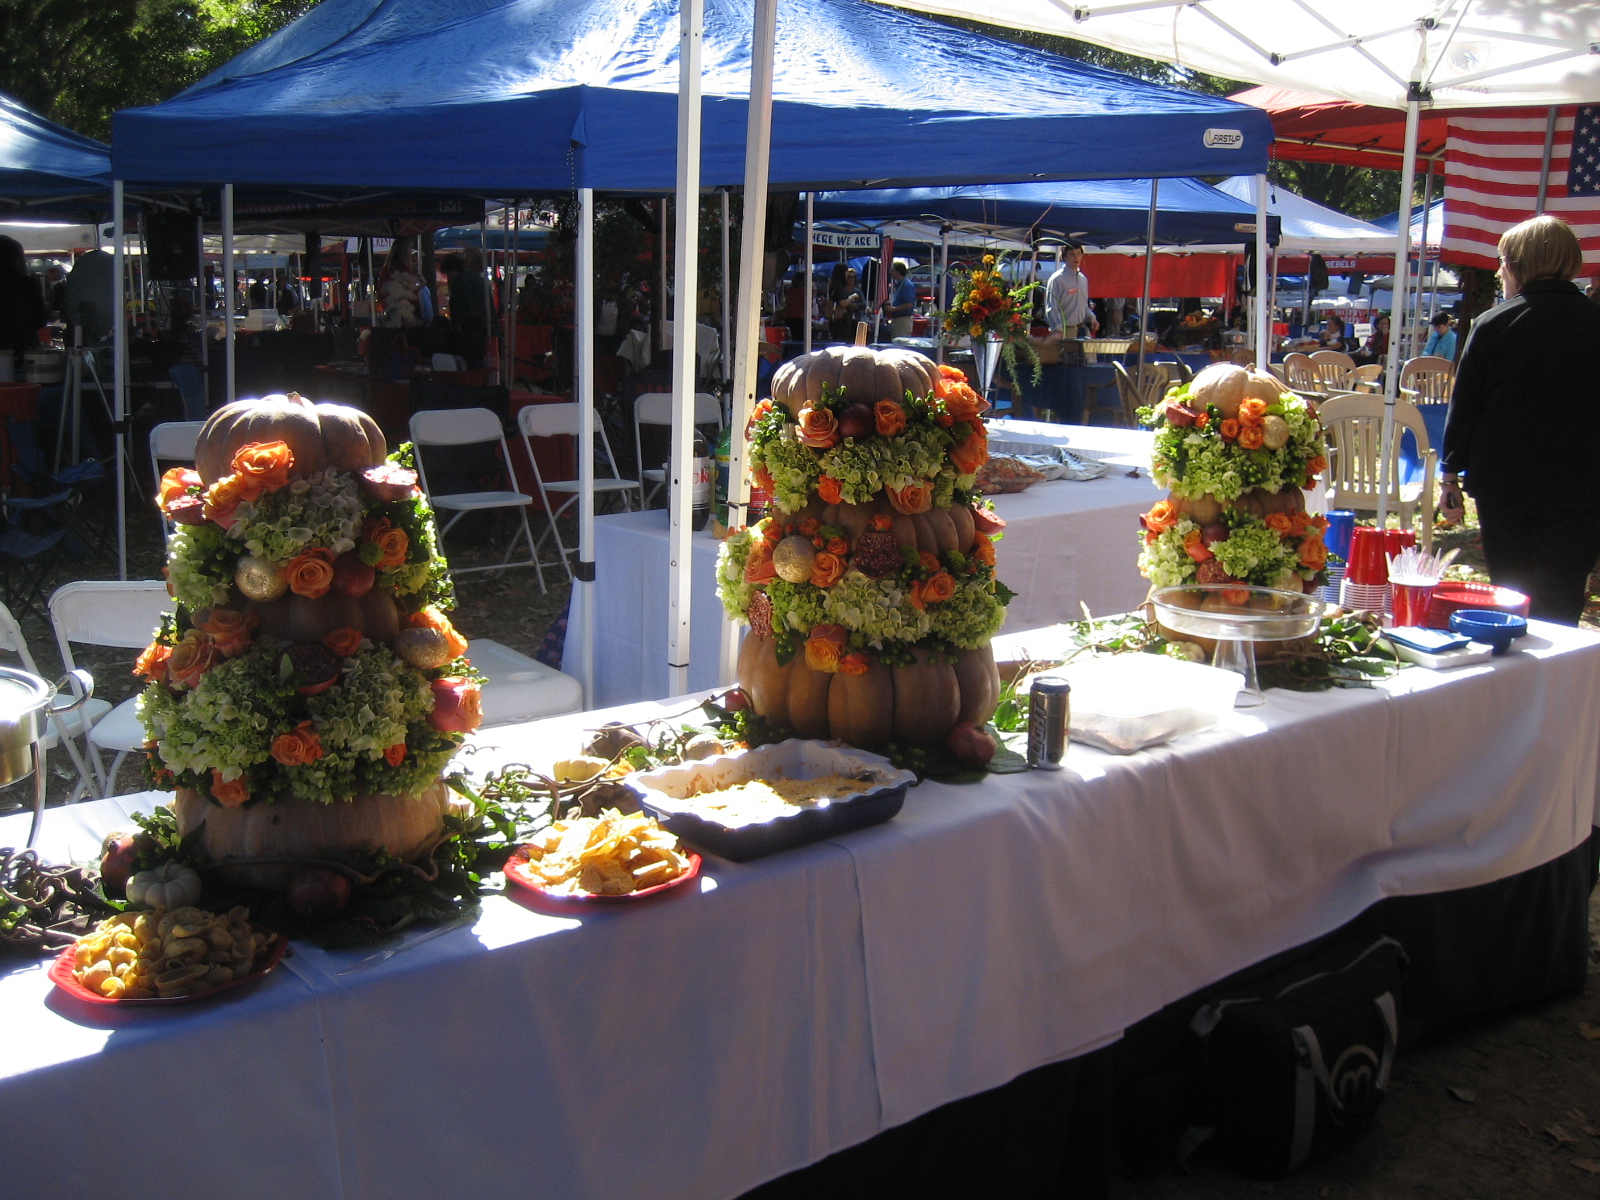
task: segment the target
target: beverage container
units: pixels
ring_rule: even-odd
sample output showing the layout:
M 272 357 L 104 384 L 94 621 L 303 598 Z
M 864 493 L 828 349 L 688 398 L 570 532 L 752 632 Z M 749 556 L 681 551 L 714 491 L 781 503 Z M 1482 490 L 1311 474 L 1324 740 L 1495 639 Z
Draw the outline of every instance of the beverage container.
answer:
M 731 424 L 726 424 L 723 428 L 715 450 L 715 516 L 719 526 L 726 528 L 728 522 L 728 503 L 730 472 L 731 444 Z
M 1380 586 L 1388 581 L 1385 538 L 1384 531 L 1369 527 L 1354 528 L 1346 578 L 1350 582 L 1363 585 Z
M 693 455 L 689 482 L 691 493 L 692 515 L 692 528 L 696 531 L 704 529 L 708 523 L 711 514 L 713 486 L 712 480 L 713 474 L 712 460 L 709 447 L 703 435 L 697 429 L 695 433 Z
M 1392 624 L 1397 627 L 1427 627 L 1435 586 L 1431 584 L 1391 582 L 1391 606 L 1393 618 Z
M 1030 768 L 1045 770 L 1060 770 L 1065 752 L 1070 715 L 1070 684 L 1064 679 L 1041 676 L 1035 678 L 1030 688 L 1027 757 Z
M 1332 510 L 1325 514 L 1328 525 L 1324 539 L 1330 555 L 1348 561 L 1351 556 L 1351 545 L 1356 513 L 1350 510 Z

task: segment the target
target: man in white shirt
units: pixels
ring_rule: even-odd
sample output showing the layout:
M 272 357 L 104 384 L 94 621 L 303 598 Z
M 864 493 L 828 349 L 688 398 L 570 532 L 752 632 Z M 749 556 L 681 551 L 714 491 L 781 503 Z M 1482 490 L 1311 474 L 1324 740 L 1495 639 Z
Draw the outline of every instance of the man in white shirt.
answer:
M 1068 246 L 1065 260 L 1060 268 L 1049 277 L 1046 286 L 1046 321 L 1050 330 L 1069 338 L 1077 337 L 1081 326 L 1087 325 L 1091 334 L 1098 330 L 1098 322 L 1090 305 L 1088 280 L 1081 269 L 1084 252 L 1080 246 Z

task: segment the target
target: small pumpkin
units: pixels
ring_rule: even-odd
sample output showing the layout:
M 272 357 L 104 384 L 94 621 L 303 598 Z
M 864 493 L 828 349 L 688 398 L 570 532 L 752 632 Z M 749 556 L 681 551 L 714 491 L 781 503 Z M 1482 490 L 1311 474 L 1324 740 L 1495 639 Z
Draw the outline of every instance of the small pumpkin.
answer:
M 1237 416 L 1240 403 L 1245 397 L 1250 374 L 1243 368 L 1232 363 L 1215 363 L 1197 374 L 1189 387 L 1194 407 L 1202 411 L 1210 405 L 1218 406 L 1225 418 Z
M 820 401 L 825 387 L 842 388 L 848 401 L 870 405 L 880 400 L 903 400 L 906 391 L 920 398 L 933 392 L 939 368 L 925 356 L 906 349 L 873 350 L 864 346 L 831 346 L 783 363 L 773 377 L 772 398 L 795 416 L 803 405 Z
M 213 413 L 200 431 L 195 450 L 196 469 L 206 486 L 229 474 L 234 454 L 245 445 L 258 442 L 283 441 L 293 454 L 292 477 L 303 477 L 333 466 L 356 473 L 384 462 L 387 452 L 385 438 L 372 418 L 355 408 L 327 403 L 314 404 L 295 393 L 234 401 Z
M 174 861 L 169 861 L 151 870 L 137 872 L 128 879 L 125 892 L 129 904 L 133 907 L 151 909 L 162 908 L 173 909 L 197 904 L 203 890 L 202 879 L 193 869 Z

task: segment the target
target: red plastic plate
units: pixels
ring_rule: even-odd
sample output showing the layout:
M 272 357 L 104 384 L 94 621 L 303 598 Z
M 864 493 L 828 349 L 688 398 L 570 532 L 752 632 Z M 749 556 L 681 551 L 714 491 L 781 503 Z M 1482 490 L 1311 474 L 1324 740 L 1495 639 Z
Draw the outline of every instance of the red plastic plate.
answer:
M 285 954 L 289 942 L 281 935 L 274 935 L 274 940 L 269 943 L 261 963 L 248 975 L 199 993 L 176 997 L 155 997 L 124 999 L 107 997 L 87 989 L 74 978 L 75 946 L 66 947 L 51 966 L 48 975 L 57 988 L 87 1003 L 118 1006 L 175 1005 L 204 999 L 257 980 L 275 968 Z
M 670 881 L 623 895 L 575 894 L 558 894 L 550 892 L 528 869 L 528 859 L 525 848 L 519 848 L 507 862 L 504 869 L 507 879 L 536 894 L 542 899 L 554 902 L 598 903 L 612 903 L 636 901 L 674 888 L 696 877 L 701 867 L 702 859 L 698 853 L 687 853 L 689 866 L 682 874 Z

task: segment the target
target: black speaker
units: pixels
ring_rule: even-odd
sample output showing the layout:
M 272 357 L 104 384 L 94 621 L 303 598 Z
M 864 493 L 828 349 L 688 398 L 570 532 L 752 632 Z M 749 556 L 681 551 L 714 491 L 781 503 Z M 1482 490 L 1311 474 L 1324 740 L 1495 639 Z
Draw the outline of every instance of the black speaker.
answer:
M 193 213 L 168 209 L 155 209 L 144 212 L 144 234 L 149 278 L 161 281 L 185 281 L 195 279 L 198 269 L 197 216 Z

